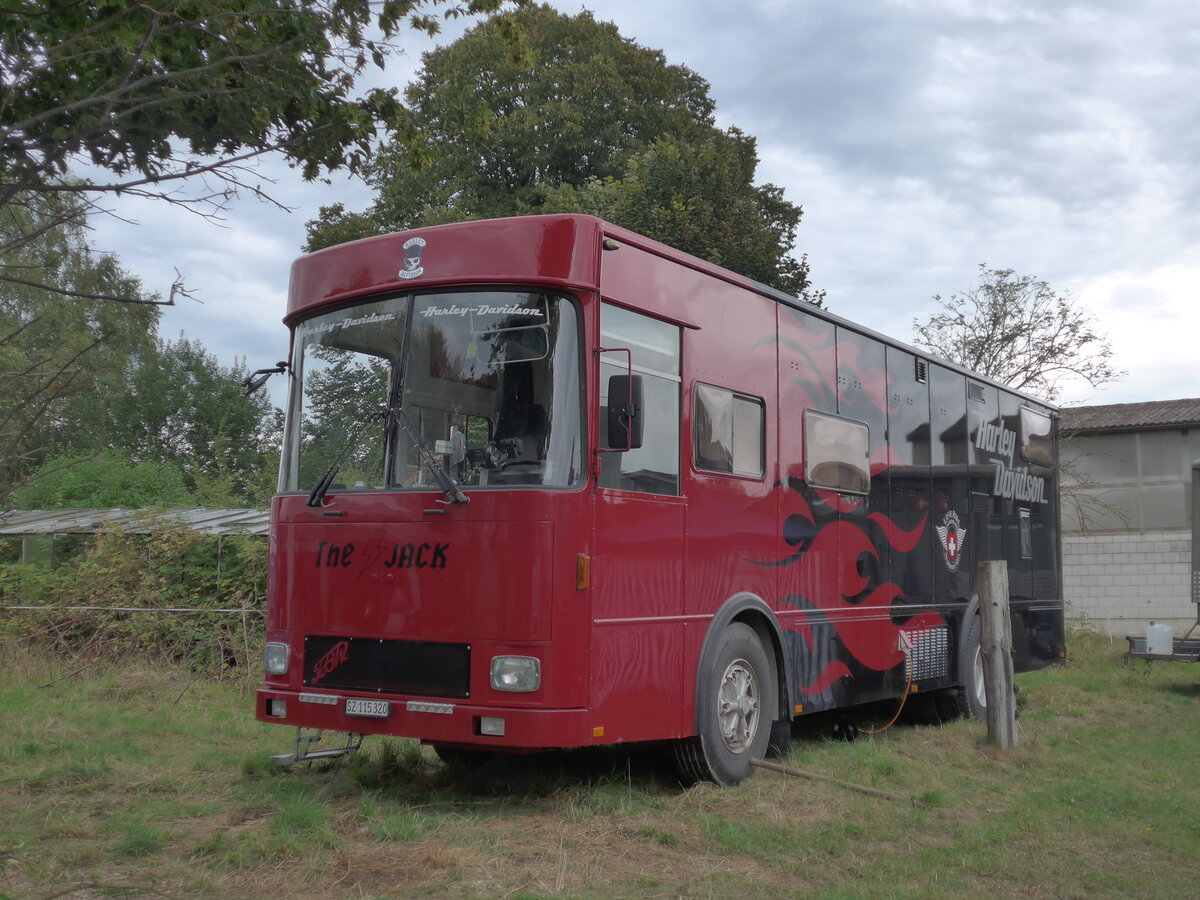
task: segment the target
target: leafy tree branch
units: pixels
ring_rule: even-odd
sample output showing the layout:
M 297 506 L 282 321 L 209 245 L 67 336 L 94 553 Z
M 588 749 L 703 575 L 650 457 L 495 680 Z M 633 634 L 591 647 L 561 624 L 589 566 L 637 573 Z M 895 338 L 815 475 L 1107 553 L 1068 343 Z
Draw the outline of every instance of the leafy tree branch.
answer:
M 101 3 L 15 0 L 0 18 L 0 212 L 37 207 L 29 219 L 44 230 L 71 226 L 100 209 L 93 199 L 100 194 L 122 194 L 157 199 L 216 218 L 232 195 L 244 190 L 270 201 L 268 192 L 245 177 L 245 162 L 266 153 L 279 153 L 308 180 L 334 170 L 361 171 L 385 137 L 397 148 L 420 149 L 406 109 L 394 89 L 359 90 L 360 79 L 370 65 L 382 67 L 398 50 L 402 27 L 435 34 L 443 19 L 492 12 L 519 0 L 110 0 Z M 14 270 L 10 257 L 35 245 L 40 235 L 7 229 L 0 250 L 0 283 L 31 285 Z

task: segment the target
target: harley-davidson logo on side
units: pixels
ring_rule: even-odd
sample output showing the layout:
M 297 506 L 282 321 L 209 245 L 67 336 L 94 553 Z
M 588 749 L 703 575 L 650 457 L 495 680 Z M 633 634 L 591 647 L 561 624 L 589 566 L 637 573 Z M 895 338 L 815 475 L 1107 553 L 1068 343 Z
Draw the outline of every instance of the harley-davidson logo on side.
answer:
M 942 525 L 936 527 L 946 566 L 950 572 L 956 572 L 961 558 L 962 550 L 967 534 L 966 529 L 962 528 L 959 516 L 953 509 L 945 514 Z

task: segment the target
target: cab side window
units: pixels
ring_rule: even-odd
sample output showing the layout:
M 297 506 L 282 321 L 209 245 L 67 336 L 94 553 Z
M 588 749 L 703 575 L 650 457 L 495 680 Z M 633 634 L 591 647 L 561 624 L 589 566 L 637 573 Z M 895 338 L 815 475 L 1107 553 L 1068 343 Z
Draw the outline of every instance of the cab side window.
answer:
M 601 447 L 608 445 L 607 426 L 608 384 L 610 376 L 627 374 L 632 359 L 632 372 L 642 376 L 644 395 L 644 431 L 642 447 L 633 450 L 601 453 L 600 487 L 674 496 L 680 494 L 680 330 L 678 326 L 607 303 L 601 308 L 601 347 L 611 350 L 630 350 L 629 357 L 623 352 L 604 352 L 600 360 Z

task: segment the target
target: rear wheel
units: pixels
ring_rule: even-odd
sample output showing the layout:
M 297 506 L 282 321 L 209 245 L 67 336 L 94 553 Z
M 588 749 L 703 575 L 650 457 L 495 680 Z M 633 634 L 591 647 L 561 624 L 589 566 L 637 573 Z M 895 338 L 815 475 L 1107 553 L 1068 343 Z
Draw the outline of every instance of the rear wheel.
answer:
M 958 697 L 959 708 L 962 714 L 981 721 L 986 717 L 986 696 L 984 684 L 983 665 L 981 646 L 981 619 L 979 615 L 972 615 L 965 624 L 959 650 L 958 660 L 960 689 Z
M 777 688 L 774 670 L 755 632 L 747 625 L 735 622 L 725 630 L 700 674 L 697 716 L 697 736 L 676 742 L 676 758 L 682 773 L 691 780 L 711 781 L 724 786 L 736 785 L 751 775 L 751 760 L 764 758 L 777 708 Z

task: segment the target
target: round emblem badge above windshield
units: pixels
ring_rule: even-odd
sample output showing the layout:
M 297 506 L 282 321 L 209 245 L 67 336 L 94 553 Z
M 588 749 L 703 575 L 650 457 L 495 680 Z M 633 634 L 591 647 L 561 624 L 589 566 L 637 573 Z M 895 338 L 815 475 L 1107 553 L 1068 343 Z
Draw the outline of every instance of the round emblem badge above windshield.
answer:
M 426 245 L 425 239 L 418 237 L 413 237 L 403 244 L 404 253 L 403 268 L 398 272 L 399 278 L 410 279 L 423 275 L 422 256 L 423 249 Z

